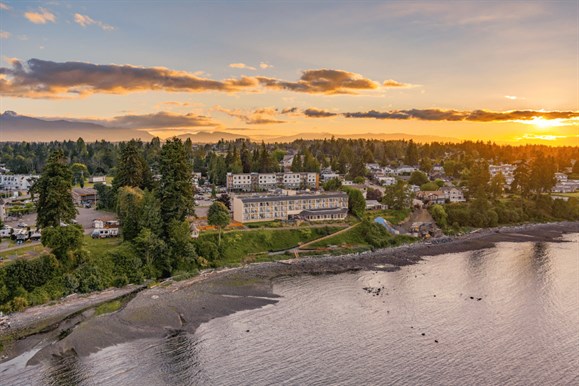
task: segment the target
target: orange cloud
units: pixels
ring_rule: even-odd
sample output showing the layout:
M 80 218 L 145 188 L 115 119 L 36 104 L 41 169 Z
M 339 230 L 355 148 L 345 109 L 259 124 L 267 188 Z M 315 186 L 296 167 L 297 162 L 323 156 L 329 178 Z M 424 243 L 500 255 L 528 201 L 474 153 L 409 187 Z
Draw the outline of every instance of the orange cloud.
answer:
M 56 18 L 54 14 L 50 11 L 44 8 L 39 8 L 39 12 L 26 12 L 24 15 L 26 19 L 35 24 L 45 24 L 48 22 L 56 23 Z
M 317 70 L 304 70 L 300 79 L 296 82 L 289 82 L 273 78 L 261 77 L 256 77 L 262 86 L 267 88 L 315 94 L 356 94 L 360 91 L 365 90 L 373 90 L 377 89 L 381 86 L 376 82 L 366 78 L 359 74 L 354 73 L 341 70 L 323 69 Z
M 78 14 L 80 13 L 75 13 L 74 18 L 75 23 L 76 23 L 82 26 L 82 27 L 86 27 L 91 25 L 95 25 L 99 27 L 105 31 L 110 31 L 114 30 L 114 27 L 110 25 L 104 23 L 100 21 L 95 20 L 86 15 Z
M 254 125 L 261 124 L 278 124 L 285 123 L 287 122 L 275 118 L 278 114 L 278 110 L 274 108 L 262 108 L 254 110 L 249 112 L 238 109 L 227 109 L 220 106 L 215 106 L 213 109 L 215 110 L 236 118 L 248 124 Z
M 82 96 L 97 93 L 119 94 L 138 91 L 152 90 L 200 92 L 209 91 L 233 92 L 258 87 L 258 83 L 254 78 L 244 77 L 237 79 L 227 79 L 219 81 L 203 78 L 185 72 L 172 70 L 162 67 L 140 67 L 128 65 L 98 65 L 80 62 L 70 62 L 60 63 L 35 59 L 30 59 L 25 65 L 17 60 L 11 60 L 12 68 L 0 67 L 0 94 L 5 96 L 28 97 L 52 97 L 62 95 L 73 95 Z
M 340 94 L 357 94 L 362 91 L 375 90 L 381 88 L 380 84 L 355 73 L 339 70 L 324 69 L 304 71 L 299 80 L 294 82 L 271 78 L 246 76 L 221 80 L 215 80 L 204 78 L 194 73 L 173 70 L 163 67 L 141 67 L 130 65 L 103 65 L 81 62 L 55 62 L 36 59 L 31 59 L 26 62 L 11 59 L 11 67 L 0 67 L 0 94 L 7 96 L 35 98 L 45 98 L 83 96 L 99 93 L 119 94 L 149 90 L 159 90 L 171 92 L 204 92 L 208 91 L 233 92 L 256 92 L 260 89 L 285 90 L 304 93 L 329 95 Z M 241 68 L 242 63 L 234 64 L 237 68 Z M 89 23 L 84 18 L 82 23 Z
M 531 121 L 539 118 L 544 120 L 565 119 L 575 119 L 579 117 L 579 111 L 552 111 L 530 110 L 522 110 L 498 112 L 484 110 L 464 111 L 451 110 L 429 109 L 411 109 L 409 110 L 397 110 L 382 112 L 371 110 L 367 112 L 349 112 L 341 114 L 347 118 L 363 118 L 386 119 L 402 120 L 413 119 L 431 121 L 464 121 L 485 122 L 508 121 Z
M 243 63 L 232 63 L 228 66 L 232 68 L 242 69 L 246 69 L 255 71 L 256 69 L 255 67 L 249 66 Z

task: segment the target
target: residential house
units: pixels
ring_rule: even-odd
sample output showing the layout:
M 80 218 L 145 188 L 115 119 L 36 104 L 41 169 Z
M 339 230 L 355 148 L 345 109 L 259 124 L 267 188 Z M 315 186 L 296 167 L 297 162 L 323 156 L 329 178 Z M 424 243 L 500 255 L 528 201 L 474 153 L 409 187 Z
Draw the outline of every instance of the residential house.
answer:
M 88 178 L 89 183 L 101 183 L 106 184 L 106 176 L 92 176 Z
M 510 187 L 510 186 L 514 180 L 514 172 L 516 169 L 516 165 L 506 164 L 499 165 L 489 165 L 489 172 L 492 178 L 500 172 L 504 176 L 506 185 Z
M 444 186 L 439 189 L 444 193 L 445 200 L 449 202 L 465 202 L 466 200 L 462 191 L 462 190 L 459 189 L 455 187 L 449 186 Z
M 91 205 L 97 203 L 97 190 L 92 188 L 74 188 L 72 191 L 72 195 L 74 203 L 79 206 L 86 204 L 90 204 Z
M 413 173 L 413 172 L 417 170 L 415 167 L 407 165 L 403 165 L 397 168 L 396 167 L 395 174 L 398 175 L 409 175 Z

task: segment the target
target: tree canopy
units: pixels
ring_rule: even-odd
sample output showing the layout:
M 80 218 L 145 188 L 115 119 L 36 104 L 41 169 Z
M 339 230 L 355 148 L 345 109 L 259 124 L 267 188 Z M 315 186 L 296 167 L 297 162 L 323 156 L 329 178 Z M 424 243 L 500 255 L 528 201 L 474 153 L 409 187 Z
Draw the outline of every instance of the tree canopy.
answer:
M 64 154 L 61 150 L 55 150 L 50 156 L 46 165 L 39 179 L 36 183 L 35 190 L 39 193 L 39 197 L 37 207 L 37 226 L 41 227 L 58 226 L 62 223 L 71 223 L 76 216 L 77 212 L 72 199 L 71 190 L 72 173 L 66 162 Z

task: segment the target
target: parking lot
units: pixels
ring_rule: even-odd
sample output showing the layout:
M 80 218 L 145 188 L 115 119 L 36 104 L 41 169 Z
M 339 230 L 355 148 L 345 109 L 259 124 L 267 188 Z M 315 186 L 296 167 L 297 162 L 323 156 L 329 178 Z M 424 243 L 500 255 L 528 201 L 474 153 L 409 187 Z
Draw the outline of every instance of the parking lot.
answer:
M 77 223 L 82 226 L 85 234 L 91 234 L 93 227 L 93 220 L 98 218 L 109 219 L 114 219 L 117 217 L 115 213 L 111 212 L 97 210 L 93 208 L 87 208 L 81 207 L 77 208 L 78 212 L 76 219 Z M 25 215 L 18 219 L 6 219 L 3 223 L 17 229 L 18 224 L 28 226 L 32 229 L 36 229 L 36 213 Z

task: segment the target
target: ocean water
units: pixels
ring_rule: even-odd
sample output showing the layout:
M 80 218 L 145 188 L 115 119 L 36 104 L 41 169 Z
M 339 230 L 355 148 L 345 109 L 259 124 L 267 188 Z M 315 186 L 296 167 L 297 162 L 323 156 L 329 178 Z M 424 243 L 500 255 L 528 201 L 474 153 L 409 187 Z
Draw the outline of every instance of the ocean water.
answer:
M 30 353 L 0 366 L 0 384 L 105 385 L 358 385 L 579 385 L 579 233 L 564 236 L 568 243 L 499 243 L 496 248 L 430 257 L 418 264 L 405 267 L 396 272 L 368 271 L 335 275 L 282 278 L 275 281 L 274 292 L 282 297 L 277 304 L 216 319 L 204 324 L 193 334 L 178 332 L 164 338 L 140 340 L 106 348 L 86 358 L 68 357 L 33 366 L 24 366 Z

